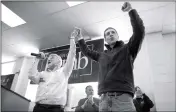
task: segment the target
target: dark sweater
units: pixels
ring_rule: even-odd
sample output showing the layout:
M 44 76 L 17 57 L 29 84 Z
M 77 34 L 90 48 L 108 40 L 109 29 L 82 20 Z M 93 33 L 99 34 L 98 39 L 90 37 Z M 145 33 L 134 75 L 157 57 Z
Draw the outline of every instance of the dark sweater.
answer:
M 105 46 L 109 49 L 108 50 L 103 52 L 99 52 L 92 50 L 89 49 L 86 44 L 84 40 L 84 39 L 79 40 L 78 43 L 83 54 L 96 61 L 99 62 L 99 72 L 98 83 L 99 81 L 98 89 L 98 93 L 99 95 L 103 93 L 110 92 L 121 92 L 130 93 L 133 97 L 134 93 L 134 87 L 133 68 L 133 64 L 142 43 L 144 37 L 145 31 L 144 32 L 145 29 L 143 25 L 143 22 L 135 9 L 134 9 L 129 12 L 130 19 L 133 30 L 133 34 L 128 43 L 126 44 L 125 44 L 121 41 L 117 41 L 113 49 L 108 45 Z
M 154 105 L 152 101 L 150 99 L 146 94 L 143 94 L 143 98 L 137 98 L 133 99 L 134 104 L 136 108 L 136 111 L 139 112 L 150 112 L 150 110 Z
M 88 103 L 83 110 L 81 107 L 85 102 L 87 99 L 88 98 L 83 98 L 85 99 L 81 99 L 78 103 L 78 105 L 75 111 L 76 112 L 87 112 L 85 111 L 92 112 L 98 112 L 99 111 L 98 106 L 99 108 L 99 102 L 100 100 L 96 98 L 93 98 L 93 100 L 95 104 L 93 105 L 89 103 Z

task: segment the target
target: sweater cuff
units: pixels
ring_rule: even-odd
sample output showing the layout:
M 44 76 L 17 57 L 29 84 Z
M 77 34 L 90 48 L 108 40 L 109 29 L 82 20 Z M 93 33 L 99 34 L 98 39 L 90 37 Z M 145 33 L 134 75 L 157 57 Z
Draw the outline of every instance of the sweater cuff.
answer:
M 136 13 L 138 12 L 134 9 L 131 9 L 129 12 L 130 18 L 132 15 L 133 17 L 135 13 Z

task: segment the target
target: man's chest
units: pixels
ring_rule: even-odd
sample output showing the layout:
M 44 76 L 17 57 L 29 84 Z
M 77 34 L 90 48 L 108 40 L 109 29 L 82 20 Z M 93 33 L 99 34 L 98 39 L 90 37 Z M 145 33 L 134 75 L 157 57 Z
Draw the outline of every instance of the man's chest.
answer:
M 39 85 L 46 85 L 55 83 L 55 84 L 63 82 L 65 79 L 66 81 L 66 79 L 63 73 L 61 72 L 46 72 L 44 73 L 40 76 Z
M 140 98 L 141 99 L 137 99 L 137 101 L 139 104 L 142 109 L 144 106 L 144 102 L 145 104 L 144 99 Z
M 120 61 L 124 61 L 122 60 L 126 59 L 127 55 L 128 57 L 128 52 L 126 48 L 127 47 L 123 47 L 119 48 L 115 48 L 111 50 L 108 50 L 101 54 L 100 61 L 101 62 L 108 64 L 116 63 L 118 61 L 119 62 Z

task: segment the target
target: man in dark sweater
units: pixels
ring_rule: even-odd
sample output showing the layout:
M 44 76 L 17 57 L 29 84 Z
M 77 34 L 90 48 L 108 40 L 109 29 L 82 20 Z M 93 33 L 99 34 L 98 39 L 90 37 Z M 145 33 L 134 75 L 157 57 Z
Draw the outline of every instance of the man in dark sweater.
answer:
M 81 29 L 75 27 L 75 31 L 77 31 L 77 35 L 76 39 L 78 40 L 78 43 L 83 54 L 96 61 L 99 63 L 98 89 L 98 93 L 101 97 L 101 101 L 99 105 L 99 111 L 135 111 L 135 108 L 133 103 L 134 89 L 133 68 L 133 64 L 138 52 L 140 49 L 145 33 L 145 29 L 143 23 L 136 10 L 132 8 L 130 3 L 126 1 L 122 7 L 122 11 L 130 13 L 129 14 L 131 23 L 133 31 L 133 34 L 130 39 L 128 43 L 126 44 L 125 45 L 123 41 L 119 41 L 119 37 L 117 31 L 113 28 L 109 27 L 104 31 L 104 35 L 105 41 L 109 44 L 105 46 L 109 49 L 103 52 L 99 52 L 92 50 L 89 49 L 86 44 L 83 38 L 81 33 Z
M 87 95 L 87 97 L 82 99 L 78 102 L 78 106 L 76 108 L 75 112 L 87 112 L 85 111 L 90 112 L 98 112 L 99 108 L 98 110 L 99 103 L 99 99 L 97 98 L 95 98 L 93 97 L 94 93 L 93 87 L 89 85 L 89 86 L 86 87 L 85 91 Z
M 136 108 L 136 111 L 139 112 L 150 112 L 150 109 L 155 105 L 153 103 L 147 95 L 141 91 L 141 90 L 138 86 L 136 87 L 135 88 L 135 98 L 133 100 L 134 104 Z

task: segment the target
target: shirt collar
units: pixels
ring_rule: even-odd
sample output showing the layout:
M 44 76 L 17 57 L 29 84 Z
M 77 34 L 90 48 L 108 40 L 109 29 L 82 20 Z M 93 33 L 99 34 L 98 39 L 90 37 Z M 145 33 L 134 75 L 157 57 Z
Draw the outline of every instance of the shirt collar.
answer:
M 47 71 L 50 72 L 54 72 L 58 70 L 58 66 L 56 65 L 52 70 L 49 68 L 47 68 Z
M 125 44 L 124 43 L 123 41 L 116 41 L 116 42 L 113 48 L 120 47 Z M 113 49 L 109 46 L 111 45 L 105 44 L 106 48 L 109 50 Z

